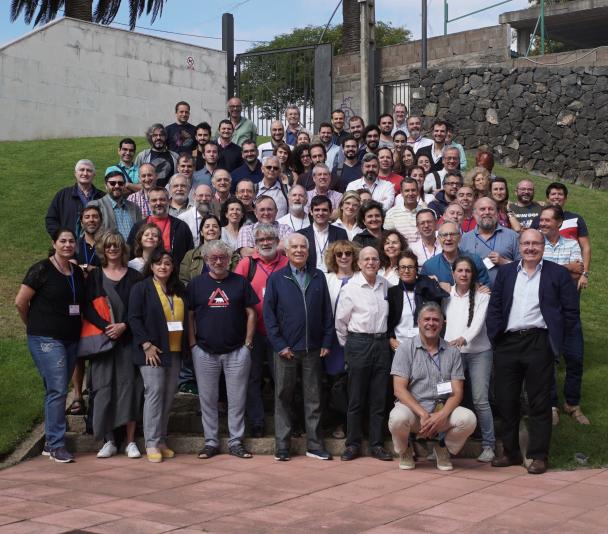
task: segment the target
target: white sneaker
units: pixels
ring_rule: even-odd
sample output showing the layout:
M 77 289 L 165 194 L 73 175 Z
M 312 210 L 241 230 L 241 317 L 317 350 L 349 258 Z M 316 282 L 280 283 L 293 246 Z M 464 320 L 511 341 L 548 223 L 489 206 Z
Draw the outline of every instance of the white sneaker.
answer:
M 436 466 L 438 470 L 446 471 L 453 470 L 453 466 L 450 460 L 450 454 L 447 447 L 442 447 L 438 444 L 435 444 L 434 449 L 434 454 L 436 462 Z
M 477 461 L 484 463 L 489 463 L 495 458 L 495 454 L 493 449 L 490 447 L 483 447 L 481 454 L 478 456 Z
M 125 453 L 128 457 L 129 458 L 140 458 L 141 454 L 135 442 L 129 442 L 125 449 Z
M 406 450 L 399 455 L 399 469 L 404 470 L 411 470 L 415 468 L 415 464 L 413 456 L 413 450 L 409 445 Z
M 117 448 L 113 441 L 109 441 L 105 443 L 104 444 L 103 446 L 100 450 L 97 455 L 98 458 L 109 458 L 117 454 Z

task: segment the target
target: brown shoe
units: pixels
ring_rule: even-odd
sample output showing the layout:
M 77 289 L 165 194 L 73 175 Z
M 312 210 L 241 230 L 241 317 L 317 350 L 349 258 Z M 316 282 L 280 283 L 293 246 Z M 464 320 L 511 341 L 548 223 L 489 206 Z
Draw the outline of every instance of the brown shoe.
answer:
M 529 474 L 542 474 L 546 472 L 548 466 L 547 461 L 538 459 L 534 459 L 530 465 L 527 470 Z
M 590 421 L 584 414 L 581 409 L 579 405 L 574 406 L 564 403 L 563 409 L 565 413 L 569 415 L 578 423 L 584 425 L 590 425 Z
M 518 454 L 514 456 L 509 456 L 504 454 L 496 457 L 492 460 L 491 465 L 494 467 L 507 467 L 515 465 L 522 465 L 523 461 L 522 455 Z

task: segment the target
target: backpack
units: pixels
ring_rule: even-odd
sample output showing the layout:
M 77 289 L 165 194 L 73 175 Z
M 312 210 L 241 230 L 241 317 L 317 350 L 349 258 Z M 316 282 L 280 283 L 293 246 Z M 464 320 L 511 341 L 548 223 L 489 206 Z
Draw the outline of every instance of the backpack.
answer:
M 247 279 L 250 283 L 252 281 L 255 275 L 257 267 L 257 262 L 254 258 L 250 256 L 249 259 L 249 263 L 247 275 Z

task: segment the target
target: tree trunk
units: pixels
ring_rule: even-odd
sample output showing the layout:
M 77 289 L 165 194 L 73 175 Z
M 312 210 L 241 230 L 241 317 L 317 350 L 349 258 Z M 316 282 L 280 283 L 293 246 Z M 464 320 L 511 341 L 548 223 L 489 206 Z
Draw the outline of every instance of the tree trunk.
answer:
M 65 5 L 65 16 L 85 21 L 92 22 L 93 9 L 92 5 L 94 0 L 66 0 Z
M 355 53 L 359 51 L 360 47 L 360 8 L 357 0 L 343 0 L 342 6 L 343 18 L 342 52 L 343 53 Z

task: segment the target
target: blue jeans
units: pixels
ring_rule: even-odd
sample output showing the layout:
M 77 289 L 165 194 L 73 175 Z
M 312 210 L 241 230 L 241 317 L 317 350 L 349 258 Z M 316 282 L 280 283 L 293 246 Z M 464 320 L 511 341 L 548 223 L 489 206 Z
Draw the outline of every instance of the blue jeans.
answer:
M 582 379 L 583 373 L 583 364 L 584 342 L 581 321 L 579 320 L 570 335 L 565 336 L 562 351 L 566 365 L 566 369 L 564 383 L 564 399 L 570 406 L 576 406 L 580 404 Z M 551 403 L 553 407 L 558 407 L 557 378 L 555 375 L 551 390 Z M 559 363 L 559 356 L 557 360 Z
M 475 353 L 461 353 L 464 370 L 468 372 L 470 380 L 470 385 L 473 403 L 482 436 L 482 447 L 495 447 L 495 438 L 492 412 L 488 399 L 489 386 L 493 360 L 492 350 Z
M 65 446 L 66 419 L 65 413 L 68 388 L 75 364 L 78 342 L 58 340 L 51 337 L 29 335 L 28 340 L 28 346 L 38 370 L 43 380 L 45 391 L 44 409 L 46 441 L 49 448 L 54 449 Z

